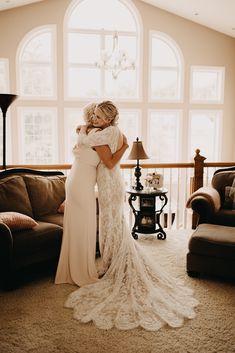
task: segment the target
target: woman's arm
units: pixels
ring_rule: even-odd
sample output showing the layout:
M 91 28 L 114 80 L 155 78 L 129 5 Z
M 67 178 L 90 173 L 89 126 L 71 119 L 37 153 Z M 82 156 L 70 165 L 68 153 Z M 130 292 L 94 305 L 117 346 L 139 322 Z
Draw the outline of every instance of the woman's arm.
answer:
M 85 145 L 91 147 L 104 145 L 108 145 L 110 142 L 112 138 L 112 129 L 115 127 L 111 126 L 99 131 L 94 132 L 96 133 L 91 133 L 87 135 L 87 126 L 84 126 L 84 125 L 80 127 L 80 130 L 78 136 L 77 144 L 81 145 L 79 144 Z
M 95 147 L 94 148 L 102 161 L 108 169 L 112 169 L 119 161 L 122 157 L 124 153 L 129 146 L 126 138 L 124 134 L 123 136 L 123 143 L 122 147 L 112 154 L 110 149 L 108 145 L 97 146 Z

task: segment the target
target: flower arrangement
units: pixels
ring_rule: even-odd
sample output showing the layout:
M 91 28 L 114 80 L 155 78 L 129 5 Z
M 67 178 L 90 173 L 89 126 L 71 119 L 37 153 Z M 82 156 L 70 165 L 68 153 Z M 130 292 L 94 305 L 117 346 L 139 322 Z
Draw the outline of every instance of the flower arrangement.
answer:
M 148 188 L 152 188 L 156 190 L 162 188 L 163 184 L 163 176 L 162 174 L 154 173 L 148 173 L 145 178 L 145 186 Z

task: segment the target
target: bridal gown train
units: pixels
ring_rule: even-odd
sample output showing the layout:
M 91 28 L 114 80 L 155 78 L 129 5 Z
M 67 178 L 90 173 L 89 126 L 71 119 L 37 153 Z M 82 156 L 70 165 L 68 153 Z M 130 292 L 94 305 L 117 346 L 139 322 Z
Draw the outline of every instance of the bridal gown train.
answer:
M 63 232 L 63 236 L 60 256 L 55 279 L 55 284 L 66 283 L 76 284 L 79 286 L 90 283 L 97 282 L 98 276 L 95 263 L 96 243 L 96 206 L 95 187 L 97 175 L 97 166 L 100 161 L 97 153 L 93 150 L 84 146 L 76 145 L 73 150 L 74 160 L 71 170 L 66 180 L 65 189 L 66 187 L 66 203 L 64 217 Z
M 140 326 L 147 330 L 153 331 L 159 329 L 166 324 L 175 327 L 181 326 L 186 318 L 191 319 L 195 317 L 194 307 L 199 303 L 193 296 L 192 290 L 184 285 L 181 281 L 171 277 L 161 267 L 156 258 L 151 259 L 138 242 L 132 238 L 131 234 L 126 222 L 124 212 L 124 187 L 119 164 L 109 171 L 101 162 L 98 167 L 97 178 L 99 195 L 100 225 L 100 243 L 103 266 L 106 271 L 103 277 L 93 284 L 86 285 L 72 292 L 66 300 L 65 306 L 73 309 L 74 318 L 84 323 L 92 321 L 101 329 L 110 329 L 114 327 L 124 330 L 131 329 Z M 111 126 L 91 136 L 80 135 L 80 143 L 92 146 L 104 144 L 108 144 L 112 152 L 116 152 L 120 132 L 117 127 Z

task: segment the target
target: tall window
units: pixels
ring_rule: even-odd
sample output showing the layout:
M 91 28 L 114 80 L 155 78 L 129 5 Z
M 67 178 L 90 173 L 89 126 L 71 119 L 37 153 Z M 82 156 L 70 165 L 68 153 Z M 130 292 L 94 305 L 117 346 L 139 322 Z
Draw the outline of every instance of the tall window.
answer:
M 139 57 L 139 42 L 137 21 L 131 8 L 130 3 L 125 0 L 87 0 L 81 1 L 75 0 L 70 7 L 65 18 L 66 32 L 66 38 L 67 38 L 65 55 L 66 61 L 66 78 L 65 97 L 71 99 L 76 98 L 113 97 L 120 99 L 130 99 L 137 98 L 139 94 L 138 84 L 139 80 L 139 69 L 138 65 Z M 113 76 L 111 71 L 106 69 L 97 67 L 96 63 L 99 62 L 102 51 L 111 53 L 113 49 L 113 35 L 118 34 L 118 46 L 120 50 L 125 50 L 129 58 L 133 59 L 136 63 L 136 68 L 121 71 L 116 79 Z
M 178 101 L 182 99 L 183 85 L 183 61 L 180 49 L 178 47 L 174 41 L 163 33 L 155 32 L 150 32 L 150 45 L 151 51 L 150 60 L 151 64 L 150 65 L 151 69 L 150 78 L 150 99 L 160 101 Z
M 181 111 L 173 110 L 155 110 L 149 112 L 148 127 L 148 152 L 152 159 L 157 163 L 171 162 L 174 163 L 179 161 L 180 154 L 181 148 L 181 133 L 182 129 L 181 116 Z
M 222 105 L 224 96 L 224 75 L 225 71 L 224 67 L 198 66 L 191 66 L 190 93 L 190 102 L 194 104 L 207 104 L 207 109 L 202 110 L 198 108 L 190 110 L 189 115 L 189 153 L 191 158 L 195 153 L 195 149 L 199 148 L 202 155 L 206 156 L 208 161 L 218 161 L 221 157 L 220 152 L 221 148 L 222 128 L 222 121 L 223 113 L 222 109 L 214 110 L 215 104 Z
M 52 99 L 56 97 L 56 68 L 55 45 L 55 26 L 46 26 L 32 31 L 24 38 L 18 49 L 18 84 L 21 97 L 36 99 Z
M 208 162 L 211 161 L 216 161 L 220 160 L 221 143 L 222 111 L 204 110 L 191 110 L 190 113 L 190 122 L 189 126 L 190 146 L 189 151 L 190 153 L 189 158 L 192 159 L 195 155 L 195 149 L 199 148 L 203 156 L 206 156 Z
M 18 108 L 19 113 L 20 123 L 21 128 L 19 131 L 19 137 L 20 155 L 22 159 L 19 161 L 28 164 L 52 164 L 58 162 L 58 154 L 57 131 L 56 112 L 54 108 L 42 108 L 35 107 L 31 108 Z

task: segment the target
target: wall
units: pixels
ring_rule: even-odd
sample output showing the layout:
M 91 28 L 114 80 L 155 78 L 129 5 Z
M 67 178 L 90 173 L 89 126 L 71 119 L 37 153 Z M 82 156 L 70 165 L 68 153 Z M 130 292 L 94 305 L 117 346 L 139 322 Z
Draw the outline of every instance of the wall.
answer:
M 134 0 L 133 2 L 139 11 L 143 26 L 143 77 L 148 77 L 148 68 L 149 60 L 148 56 L 149 36 L 149 31 L 154 30 L 164 32 L 175 40 L 181 49 L 184 56 L 185 68 L 185 82 L 184 86 L 185 94 L 185 99 L 183 103 L 183 109 L 186 113 L 189 108 L 189 81 L 190 65 L 225 66 L 225 86 L 224 103 L 221 107 L 224 111 L 223 129 L 222 134 L 223 138 L 222 157 L 222 161 L 230 161 L 235 159 L 235 106 L 234 102 L 235 82 L 235 39 L 190 21 L 157 8 L 138 0 Z M 0 12 L 0 57 L 4 57 L 9 58 L 11 89 L 12 94 L 16 92 L 15 71 L 15 60 L 17 47 L 24 35 L 29 31 L 38 26 L 42 26 L 46 24 L 57 24 L 57 34 L 58 70 L 61 74 L 58 77 L 58 98 L 57 103 L 59 114 L 63 115 L 63 107 L 69 102 L 63 102 L 63 22 L 64 14 L 70 2 L 69 0 L 46 0 L 31 5 Z M 151 103 L 148 102 L 148 90 L 147 81 L 143 79 L 143 98 L 141 102 L 135 104 L 142 107 L 143 116 L 147 116 L 147 108 L 166 108 L 167 104 Z M 19 98 L 14 105 L 13 114 L 16 107 L 23 103 Z M 206 105 L 197 106 L 197 108 L 206 109 Z M 218 109 L 218 105 L 214 105 L 214 109 Z M 179 107 L 176 103 L 172 107 Z

